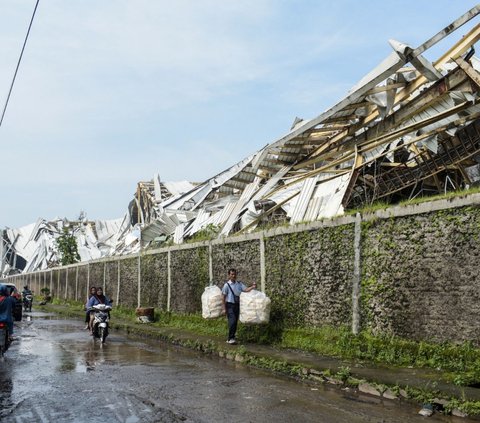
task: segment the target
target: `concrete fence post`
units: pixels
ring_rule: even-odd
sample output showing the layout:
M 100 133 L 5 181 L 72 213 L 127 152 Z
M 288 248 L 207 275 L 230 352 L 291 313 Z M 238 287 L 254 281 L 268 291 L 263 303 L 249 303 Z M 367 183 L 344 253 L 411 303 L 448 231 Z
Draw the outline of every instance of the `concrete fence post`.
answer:
M 167 253 L 167 311 L 170 312 L 171 294 L 171 250 L 169 249 Z
M 120 271 L 121 267 L 120 264 L 120 260 L 118 260 L 117 263 L 117 286 L 116 299 L 116 303 L 117 307 L 119 305 L 120 293 L 120 287 L 121 275 Z
M 213 250 L 211 242 L 209 242 L 209 282 L 211 286 L 213 283 Z
M 69 269 L 67 266 L 66 271 L 66 276 L 65 289 L 65 293 L 64 298 L 67 299 L 68 297 L 68 281 Z
M 139 250 L 138 257 L 138 281 L 137 300 L 137 307 L 140 307 L 141 305 L 141 253 Z
M 90 284 L 90 262 L 88 262 L 87 265 L 87 289 L 89 293 L 89 289 L 91 285 Z
M 361 214 L 357 213 L 356 215 L 354 233 L 354 265 L 352 289 L 352 333 L 356 335 L 359 333 L 360 327 L 360 307 L 359 303 L 360 291 L 361 267 Z
M 79 297 L 78 288 L 79 270 L 79 266 L 77 265 L 75 269 L 76 269 L 75 284 L 75 300 L 78 301 Z
M 265 293 L 266 285 L 265 287 L 266 280 L 265 259 L 265 242 L 264 235 L 262 232 L 259 239 L 260 243 L 260 290 Z
M 60 269 L 57 269 L 57 273 L 56 290 L 56 296 L 58 297 L 60 290 L 60 276 L 61 272 Z

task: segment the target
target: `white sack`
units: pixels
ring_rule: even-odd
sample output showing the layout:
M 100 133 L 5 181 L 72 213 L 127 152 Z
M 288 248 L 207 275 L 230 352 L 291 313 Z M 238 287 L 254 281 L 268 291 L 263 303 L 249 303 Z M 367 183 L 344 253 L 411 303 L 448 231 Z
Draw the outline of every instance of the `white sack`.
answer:
M 255 289 L 249 292 L 242 292 L 240 296 L 240 314 L 239 318 L 242 323 L 249 324 L 263 324 L 269 322 L 271 300 L 262 292 Z
M 223 312 L 223 296 L 222 292 L 219 287 L 214 285 L 206 287 L 204 292 L 201 297 L 202 307 L 202 317 L 207 319 L 219 317 Z

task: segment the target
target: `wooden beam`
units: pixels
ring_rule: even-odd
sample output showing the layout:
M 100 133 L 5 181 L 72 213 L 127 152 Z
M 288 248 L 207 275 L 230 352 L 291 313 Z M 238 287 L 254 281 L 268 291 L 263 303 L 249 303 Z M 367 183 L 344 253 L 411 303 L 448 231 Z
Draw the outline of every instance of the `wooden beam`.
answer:
M 472 29 L 453 46 L 436 61 L 434 62 L 434 66 L 437 68 L 451 60 L 458 58 L 466 52 L 475 43 L 480 40 L 480 24 L 478 24 Z M 395 99 L 394 104 L 395 105 L 409 97 L 413 93 L 422 85 L 429 81 L 422 75 L 411 82 L 403 89 L 398 92 Z M 312 156 L 320 154 L 334 144 L 350 135 L 348 129 L 332 137 L 330 141 L 319 148 Z M 374 110 L 370 115 L 366 117 L 362 123 L 363 126 L 378 118 L 378 110 Z M 360 124 L 353 129 L 360 129 Z M 480 6 L 476 6 L 475 10 Z
M 480 87 L 480 73 L 477 71 L 468 63 L 463 59 L 463 58 L 459 57 L 453 60 L 455 61 L 455 62 L 467 75 L 477 86 L 478 87 Z

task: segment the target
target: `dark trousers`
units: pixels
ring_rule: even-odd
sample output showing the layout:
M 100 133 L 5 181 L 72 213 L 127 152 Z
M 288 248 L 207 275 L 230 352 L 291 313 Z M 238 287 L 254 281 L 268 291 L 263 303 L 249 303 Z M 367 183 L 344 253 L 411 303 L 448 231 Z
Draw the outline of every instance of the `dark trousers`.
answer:
M 235 337 L 239 315 L 240 308 L 238 303 L 226 303 L 226 313 L 228 321 L 228 339 L 234 339 Z

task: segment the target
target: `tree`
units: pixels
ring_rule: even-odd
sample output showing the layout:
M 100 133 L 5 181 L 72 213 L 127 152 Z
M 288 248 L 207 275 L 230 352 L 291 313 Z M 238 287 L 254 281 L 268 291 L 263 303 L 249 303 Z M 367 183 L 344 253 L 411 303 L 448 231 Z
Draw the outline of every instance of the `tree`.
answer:
M 81 260 L 78 252 L 77 243 L 73 233 L 69 232 L 68 228 L 64 226 L 63 230 L 63 234 L 57 238 L 56 242 L 61 256 L 61 264 L 64 265 L 72 264 L 76 263 Z

